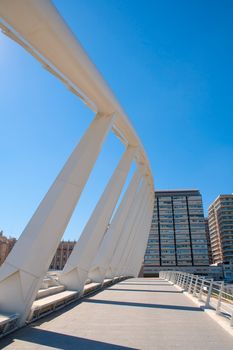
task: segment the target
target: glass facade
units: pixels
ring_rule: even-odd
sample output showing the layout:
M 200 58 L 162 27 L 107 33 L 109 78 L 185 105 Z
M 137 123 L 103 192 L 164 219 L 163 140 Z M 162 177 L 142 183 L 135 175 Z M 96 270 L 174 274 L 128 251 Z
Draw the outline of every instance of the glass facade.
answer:
M 204 266 L 209 265 L 208 253 L 203 210 L 202 199 L 199 191 L 195 190 L 179 190 L 177 191 L 159 191 L 155 192 L 154 210 L 148 242 L 144 260 L 144 272 L 147 268 L 151 271 L 152 266 Z

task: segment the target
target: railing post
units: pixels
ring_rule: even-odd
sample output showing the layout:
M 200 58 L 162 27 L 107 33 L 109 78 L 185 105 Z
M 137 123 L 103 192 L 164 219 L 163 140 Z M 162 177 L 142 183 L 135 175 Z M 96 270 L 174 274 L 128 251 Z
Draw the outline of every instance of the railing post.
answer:
M 183 288 L 185 291 L 187 283 L 189 276 L 189 274 L 187 273 L 185 273 L 185 276 L 183 284 Z
M 174 285 L 174 271 L 172 271 L 171 280 Z
M 193 296 L 196 297 L 196 293 L 198 281 L 198 275 L 196 275 L 195 278 L 196 278 L 194 287 L 193 292 Z
M 186 278 L 186 273 L 183 272 L 182 286 L 182 289 L 184 289 Z
M 180 286 L 183 290 L 183 281 L 184 283 L 185 274 L 183 273 L 181 273 L 181 277 Z
M 183 273 L 181 283 L 181 288 L 184 289 L 184 285 L 186 276 L 185 273 Z
M 205 280 L 205 279 L 203 276 L 202 280 L 199 292 L 198 299 L 200 302 L 202 299 L 202 293 Z
M 180 286 L 181 276 L 182 276 L 180 272 L 178 275 L 178 281 L 177 285 Z
M 190 275 L 188 272 L 185 285 L 185 290 L 189 291 L 188 290 L 188 287 L 189 281 L 191 277 L 191 273 Z
M 193 276 L 191 273 L 190 276 L 189 282 L 187 286 L 187 290 L 190 294 L 189 290 L 191 283 L 192 285 Z
M 230 326 L 233 327 L 233 311 L 232 313 L 230 322 Z
M 182 277 L 182 273 L 179 273 L 178 284 L 180 287 L 181 285 Z
M 224 286 L 224 280 L 221 284 L 219 291 L 218 302 L 217 301 L 216 313 L 219 314 L 220 314 L 221 302 L 222 294 Z
M 186 272 L 185 275 L 183 286 L 184 291 L 186 288 L 187 281 L 189 276 Z
M 184 273 L 184 277 L 182 287 L 184 291 L 185 289 L 185 288 L 187 280 L 188 274 L 186 273 Z
M 192 285 L 194 276 L 195 275 L 191 274 L 190 285 L 189 283 L 188 293 L 190 294 L 192 290 Z
M 182 272 L 180 284 L 180 286 L 183 290 L 183 285 L 185 277 L 185 274 Z
M 213 283 L 213 279 L 211 279 L 210 282 L 209 288 L 206 300 L 205 307 L 205 308 L 209 308 L 210 304 L 210 300 L 212 291 Z
M 171 271 L 171 281 L 174 285 L 174 273 L 175 272 Z

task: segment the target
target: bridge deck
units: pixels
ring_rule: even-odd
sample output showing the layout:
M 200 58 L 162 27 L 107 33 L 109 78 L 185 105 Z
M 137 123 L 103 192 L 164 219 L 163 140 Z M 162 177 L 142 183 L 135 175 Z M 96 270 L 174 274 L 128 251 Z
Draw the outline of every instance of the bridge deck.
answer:
M 53 349 L 105 349 L 135 349 L 168 350 L 173 349 L 185 350 L 190 349 L 233 350 L 233 338 L 190 300 L 166 281 L 159 279 L 145 279 L 140 278 L 126 280 L 103 291 L 91 297 L 87 297 L 80 304 L 72 305 L 58 312 L 16 332 L 0 341 L 0 349 Z

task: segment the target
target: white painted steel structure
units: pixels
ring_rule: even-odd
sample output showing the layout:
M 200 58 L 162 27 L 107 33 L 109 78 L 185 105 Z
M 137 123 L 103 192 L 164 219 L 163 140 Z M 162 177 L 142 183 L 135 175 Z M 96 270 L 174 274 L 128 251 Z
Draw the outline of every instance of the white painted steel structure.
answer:
M 95 281 L 103 282 L 104 278 L 129 275 L 136 276 L 140 270 L 152 216 L 154 195 L 153 181 L 148 160 L 139 139 L 127 117 L 111 91 L 77 40 L 53 5 L 49 0 L 0 0 L 1 27 L 4 33 L 21 45 L 28 51 L 49 71 L 61 80 L 69 89 L 86 103 L 96 114 L 95 118 L 45 196 L 0 270 L 0 311 L 20 314 L 20 324 L 24 323 L 59 243 L 99 154 L 107 134 L 112 129 L 127 148 L 91 216 L 60 277 L 67 288 L 82 292 L 88 275 Z M 128 188 L 112 219 L 112 216 L 133 160 L 137 163 L 137 168 Z

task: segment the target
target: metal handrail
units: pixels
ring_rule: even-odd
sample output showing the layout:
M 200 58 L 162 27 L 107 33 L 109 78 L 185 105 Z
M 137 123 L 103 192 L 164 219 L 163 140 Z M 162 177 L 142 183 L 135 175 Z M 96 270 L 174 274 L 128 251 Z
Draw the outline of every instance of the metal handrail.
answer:
M 204 302 L 204 308 L 208 309 L 209 308 L 215 310 L 216 314 L 223 316 L 230 320 L 230 326 L 233 327 L 233 289 L 232 292 L 224 285 L 224 282 L 215 281 L 211 278 L 208 278 L 204 276 L 201 276 L 178 271 L 161 271 L 158 277 L 165 279 L 170 282 L 181 287 L 183 291 L 187 292 L 198 299 L 200 302 Z

